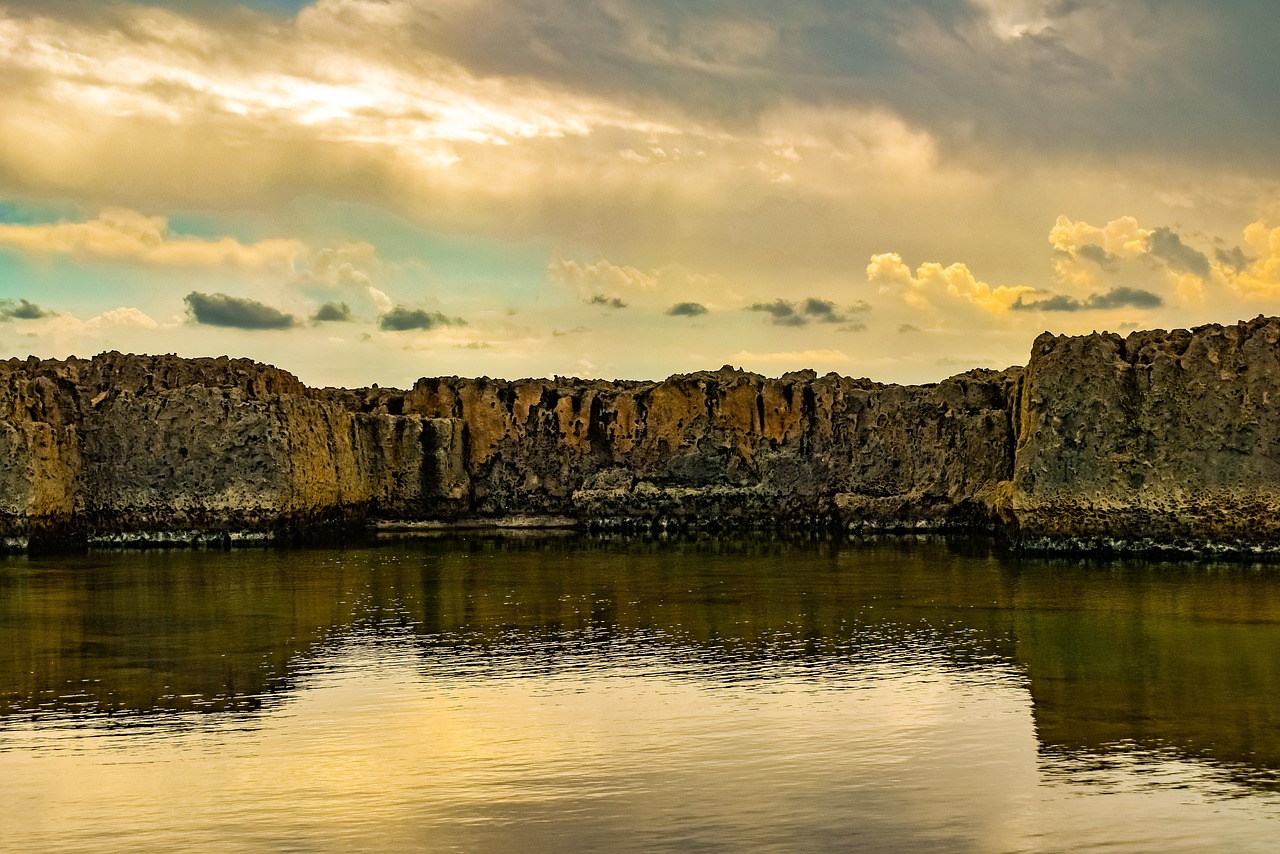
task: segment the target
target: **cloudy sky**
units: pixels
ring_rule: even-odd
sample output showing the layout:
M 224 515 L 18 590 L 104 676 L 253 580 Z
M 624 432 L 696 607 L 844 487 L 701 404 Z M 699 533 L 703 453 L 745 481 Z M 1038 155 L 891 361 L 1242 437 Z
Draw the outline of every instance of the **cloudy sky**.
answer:
M 702 0 L 153 0 L 149 2 L 0 1 L 0 356 L 88 356 L 104 350 L 247 356 L 288 368 L 310 384 L 406 384 L 423 375 L 658 377 L 728 364 L 771 375 L 806 367 L 887 381 L 929 382 L 971 367 L 1022 364 L 1036 333 L 1176 327 L 1280 313 L 1280 18 L 1271 2 L 1156 0 Z

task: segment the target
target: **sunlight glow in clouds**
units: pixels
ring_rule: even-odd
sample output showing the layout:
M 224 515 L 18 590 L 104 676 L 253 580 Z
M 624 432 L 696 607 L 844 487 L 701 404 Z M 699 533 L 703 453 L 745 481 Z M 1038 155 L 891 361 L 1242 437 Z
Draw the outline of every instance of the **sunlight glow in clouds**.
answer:
M 548 374 L 589 368 L 616 376 L 655 377 L 743 360 L 776 371 L 823 366 L 895 380 L 934 380 L 955 368 L 959 350 L 976 338 L 995 367 L 1021 362 L 1035 333 L 1184 325 L 1280 311 L 1280 167 L 1273 156 L 1280 120 L 1265 94 L 1280 86 L 1276 18 L 1228 7 L 1013 0 L 801 1 L 781 6 L 695 8 L 666 0 L 580 4 L 562 0 L 319 0 L 290 14 L 177 2 L 82 4 L 0 0 L 0 302 L 17 313 L 0 318 L 0 351 L 64 355 L 108 347 L 254 356 L 300 372 L 308 382 L 409 382 L 421 374 Z
M 230 238 L 204 240 L 171 234 L 165 217 L 149 217 L 135 211 L 124 209 L 106 209 L 94 220 L 75 223 L 64 222 L 46 225 L 0 225 L 0 247 L 10 246 L 33 254 L 65 254 L 90 259 L 125 260 L 154 265 L 179 266 L 229 265 L 250 268 L 273 268 L 289 271 L 308 248 L 299 240 L 267 240 L 247 245 Z
M 946 267 L 934 262 L 922 263 L 914 273 L 896 252 L 874 255 L 867 267 L 868 281 L 882 286 L 882 292 L 900 288 L 905 301 L 912 306 L 922 308 L 934 306 L 934 300 L 944 295 L 955 300 L 963 300 L 988 312 L 1001 313 L 1008 311 L 1021 295 L 1033 292 L 1032 288 L 1024 286 L 992 286 L 977 279 L 964 263 L 954 263 Z

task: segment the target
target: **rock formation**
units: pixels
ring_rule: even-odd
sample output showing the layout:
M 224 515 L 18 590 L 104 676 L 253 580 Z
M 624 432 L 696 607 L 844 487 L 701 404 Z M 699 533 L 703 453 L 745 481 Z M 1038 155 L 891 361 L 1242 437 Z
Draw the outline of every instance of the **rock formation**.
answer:
M 291 538 L 342 532 L 371 522 L 551 515 L 598 527 L 783 525 L 1000 531 L 1029 548 L 1270 549 L 1280 544 L 1280 319 L 1262 317 L 1235 326 L 1036 339 L 1027 368 L 970 371 L 936 384 L 908 387 L 803 371 L 772 379 L 727 368 L 650 382 L 423 378 L 411 389 L 309 389 L 287 372 L 245 360 L 106 354 L 90 359 L 0 361 L 0 535 L 9 548 L 72 546 L 85 543 L 188 543 Z

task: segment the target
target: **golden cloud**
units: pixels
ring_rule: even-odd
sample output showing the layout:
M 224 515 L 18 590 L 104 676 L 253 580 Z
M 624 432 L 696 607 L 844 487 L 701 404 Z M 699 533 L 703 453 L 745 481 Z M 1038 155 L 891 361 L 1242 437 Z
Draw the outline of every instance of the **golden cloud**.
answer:
M 320 0 L 291 19 L 245 28 L 245 18 L 189 18 L 161 8 L 118 5 L 96 22 L 0 15 L 0 112 L 0 191 L 93 198 L 150 211 L 181 205 L 269 208 L 308 192 L 381 205 L 435 226 L 509 237 L 594 235 L 607 252 L 638 240 L 690 250 L 702 259 L 710 240 L 741 248 L 743 235 L 727 228 L 743 210 L 780 211 L 758 227 L 799 248 L 799 240 L 829 240 L 771 202 L 777 198 L 810 200 L 814 218 L 831 220 L 874 199 L 879 206 L 912 206 L 927 198 L 964 196 L 975 177 L 942 164 L 935 138 L 886 110 L 781 104 L 750 126 L 714 127 L 655 101 L 588 95 L 573 87 L 519 77 L 479 76 L 414 39 L 424 14 L 420 3 Z M 690 36 L 698 45 L 719 44 L 725 61 L 770 51 L 772 34 L 764 25 L 703 20 Z
M 1099 267 L 1098 258 L 1132 259 L 1147 255 L 1152 232 L 1139 226 L 1135 217 L 1125 216 L 1108 222 L 1105 226 L 1097 227 L 1083 221 L 1075 221 L 1060 215 L 1048 235 L 1049 243 L 1056 252 L 1054 263 L 1056 276 L 1061 282 L 1081 288 L 1087 288 L 1095 284 Z M 1090 247 L 1095 247 L 1092 258 Z
M 1218 260 L 1215 264 L 1215 271 L 1243 296 L 1248 298 L 1267 299 L 1280 296 L 1280 227 L 1270 228 L 1263 222 L 1257 221 L 1244 228 L 1244 241 L 1254 258 L 1238 270 Z
M 8 224 L 0 225 L 0 246 L 9 246 L 31 254 L 56 254 L 96 260 L 129 261 L 160 266 L 230 266 L 256 269 L 267 268 L 292 269 L 294 262 L 307 252 L 306 243 L 290 239 L 274 239 L 245 244 L 228 237 L 210 240 L 175 235 L 169 230 L 166 218 L 146 216 L 136 211 L 125 209 L 106 209 L 95 219 L 83 222 L 66 222 L 38 225 Z
M 946 266 L 932 262 L 922 264 L 913 272 L 897 253 L 885 253 L 872 256 L 867 268 L 868 281 L 881 285 L 881 292 L 900 291 L 908 304 L 918 308 L 933 307 L 932 297 L 944 294 L 953 300 L 958 300 L 992 313 L 1005 313 L 1022 295 L 1034 292 L 1033 288 L 1022 286 L 992 286 L 977 279 L 964 263 L 956 263 Z

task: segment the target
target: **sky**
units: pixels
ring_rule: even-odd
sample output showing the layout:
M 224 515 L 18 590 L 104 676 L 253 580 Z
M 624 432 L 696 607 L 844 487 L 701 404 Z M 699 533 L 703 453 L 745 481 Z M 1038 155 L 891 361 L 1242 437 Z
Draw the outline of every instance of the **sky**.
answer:
M 1051 0 L 296 0 L 0 1 L 0 357 L 86 357 L 104 351 L 244 356 L 284 367 L 311 385 L 408 385 L 421 376 L 658 378 L 728 365 L 772 376 L 804 368 L 888 382 L 930 382 L 972 368 L 1024 364 L 1035 336 L 1229 323 L 1280 310 L 1280 17 L 1266 0 L 1224 2 Z

